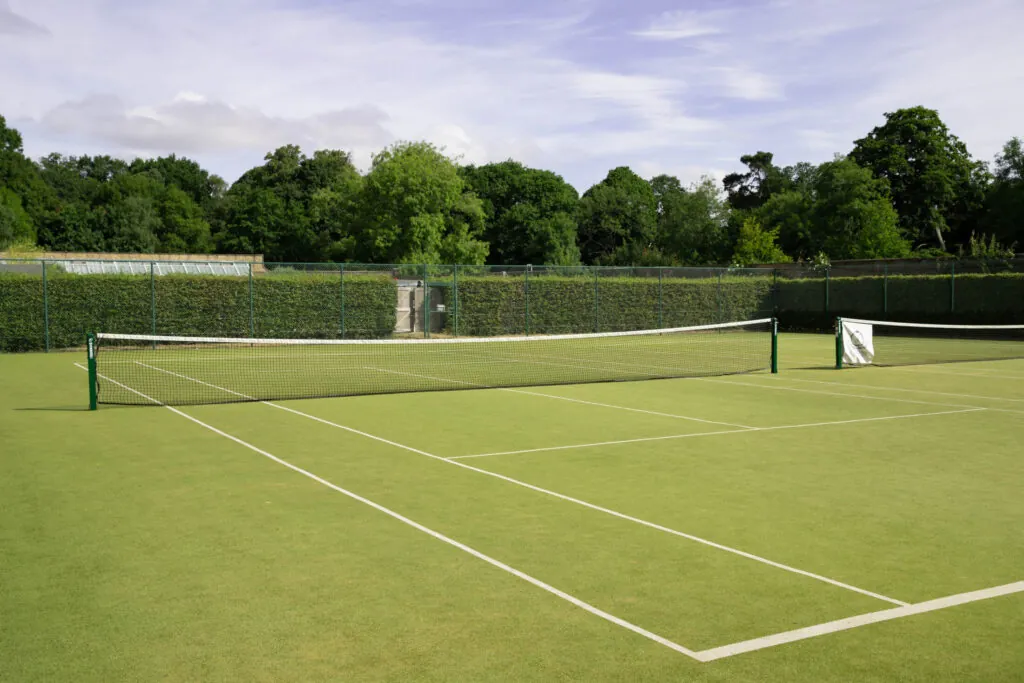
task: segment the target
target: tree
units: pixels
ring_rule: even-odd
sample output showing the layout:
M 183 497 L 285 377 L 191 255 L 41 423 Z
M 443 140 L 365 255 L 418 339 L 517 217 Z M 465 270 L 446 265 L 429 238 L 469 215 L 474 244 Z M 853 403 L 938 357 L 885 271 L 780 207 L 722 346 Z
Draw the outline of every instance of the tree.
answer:
M 977 216 L 984 193 L 985 175 L 983 166 L 972 159 L 964 144 L 948 130 L 936 111 L 920 106 L 884 114 L 887 121 L 856 143 L 850 157 L 860 165 L 870 169 L 875 176 L 887 180 L 904 236 L 922 246 L 935 246 L 946 250 L 946 234 L 952 231 L 956 234 L 968 229 Z
M 754 218 L 746 218 L 742 226 L 733 256 L 733 263 L 739 266 L 749 266 L 757 264 L 764 264 L 785 263 L 791 260 L 777 245 L 778 230 L 767 230 Z
M 224 193 L 224 180 L 209 173 L 196 162 L 189 159 L 172 154 L 166 157 L 160 157 L 153 159 L 134 159 L 127 169 L 133 174 L 152 173 L 162 184 L 181 190 L 198 206 L 205 212 L 209 212 L 213 205 Z
M 587 191 L 580 202 L 579 235 L 579 246 L 582 258 L 587 263 L 627 264 L 633 262 L 633 255 L 656 250 L 657 232 L 657 200 L 651 185 L 627 167 L 620 167 L 611 171 L 605 179 Z
M 760 208 L 775 194 L 790 188 L 793 171 L 789 169 L 781 169 L 773 164 L 773 153 L 760 151 L 752 155 L 743 155 L 740 160 L 748 169 L 747 173 L 733 173 L 726 176 L 723 180 L 724 189 L 728 195 L 730 206 L 735 210 L 748 211 Z
M 487 244 L 479 239 L 482 228 L 483 209 L 479 199 L 468 192 L 455 164 L 430 142 L 397 143 L 374 157 L 371 170 L 364 179 L 360 202 L 359 252 L 365 261 L 383 263 L 437 263 L 455 258 L 472 259 L 467 263 L 482 264 L 487 256 Z
M 1024 146 L 1020 138 L 1015 137 L 1005 144 L 1001 155 L 997 156 L 994 169 L 994 180 L 988 191 L 985 202 L 986 209 L 983 227 L 994 239 L 1007 244 L 1024 244 Z
M 555 173 L 528 168 L 517 162 L 509 161 L 476 167 L 470 166 L 459 170 L 469 187 L 481 200 L 485 214 L 486 226 L 483 235 L 490 244 L 489 262 L 493 264 L 529 264 L 574 265 L 579 263 L 576 216 L 579 198 L 576 190 Z
M 650 181 L 658 202 L 658 242 L 661 252 L 676 262 L 687 265 L 697 265 L 723 263 L 729 258 L 731 245 L 728 228 L 731 208 L 714 178 L 706 176 L 686 189 L 682 188 L 678 180 L 668 176 L 659 176 Z

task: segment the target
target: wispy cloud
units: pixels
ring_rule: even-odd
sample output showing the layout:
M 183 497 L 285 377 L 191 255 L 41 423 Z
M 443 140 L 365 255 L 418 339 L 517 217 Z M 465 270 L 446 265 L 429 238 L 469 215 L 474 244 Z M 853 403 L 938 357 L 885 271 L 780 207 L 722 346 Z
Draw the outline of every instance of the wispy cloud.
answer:
M 11 8 L 9 0 L 0 0 L 0 35 L 49 35 L 48 28 L 14 12 Z
M 720 20 L 728 16 L 726 12 L 672 11 L 664 13 L 651 22 L 647 28 L 634 32 L 636 36 L 653 40 L 682 40 L 699 37 L 719 34 L 724 32 L 720 25 Z

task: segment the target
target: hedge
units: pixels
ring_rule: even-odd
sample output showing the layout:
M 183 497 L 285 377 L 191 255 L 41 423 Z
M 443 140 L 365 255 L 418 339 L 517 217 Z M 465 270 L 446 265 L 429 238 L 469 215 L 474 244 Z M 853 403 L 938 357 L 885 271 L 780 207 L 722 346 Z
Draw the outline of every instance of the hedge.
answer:
M 457 334 L 478 336 L 581 333 L 695 325 L 771 316 L 772 277 L 728 277 L 711 279 L 653 278 L 613 277 L 606 278 L 542 276 L 511 276 L 507 277 L 464 277 L 458 281 Z M 455 311 L 454 291 L 448 290 L 445 303 L 449 311 Z M 455 332 L 456 317 L 448 315 L 448 332 Z
M 151 281 L 148 275 L 75 275 L 59 273 L 47 277 L 49 348 L 80 347 L 88 331 L 147 334 L 154 331 L 153 303 L 155 298 L 155 330 L 157 334 L 220 336 L 294 337 L 305 338 L 376 338 L 392 335 L 395 325 L 397 292 L 395 280 L 387 276 L 345 275 L 344 286 L 338 273 L 293 274 L 255 277 L 252 282 L 251 318 L 249 278 L 188 275 L 165 275 Z M 43 279 L 35 275 L 0 273 L 0 351 L 25 351 L 46 349 Z

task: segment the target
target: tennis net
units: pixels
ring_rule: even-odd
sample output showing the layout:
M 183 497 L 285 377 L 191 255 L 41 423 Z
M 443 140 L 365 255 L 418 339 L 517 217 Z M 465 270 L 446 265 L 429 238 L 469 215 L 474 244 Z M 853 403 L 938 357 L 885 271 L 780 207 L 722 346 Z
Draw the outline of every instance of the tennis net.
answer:
M 351 340 L 290 340 L 101 334 L 90 335 L 89 350 L 91 404 L 149 404 L 180 405 L 311 398 L 478 388 L 496 388 L 725 375 L 777 369 L 777 327 L 771 318 L 752 321 L 683 328 L 591 334 L 486 338 Z
M 889 366 L 946 363 L 1024 358 L 1024 325 L 948 325 L 909 323 L 842 318 L 837 320 L 836 339 L 836 367 L 874 365 Z

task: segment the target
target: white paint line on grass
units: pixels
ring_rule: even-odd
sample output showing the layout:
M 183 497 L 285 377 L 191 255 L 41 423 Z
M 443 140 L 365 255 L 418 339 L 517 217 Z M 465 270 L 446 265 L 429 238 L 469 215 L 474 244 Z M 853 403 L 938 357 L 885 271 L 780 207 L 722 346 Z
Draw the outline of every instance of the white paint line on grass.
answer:
M 809 380 L 786 377 L 784 381 L 789 381 L 827 385 L 850 387 L 855 389 L 862 388 L 878 390 L 952 397 L 959 398 L 965 398 L 981 400 L 1000 401 L 1020 402 L 1024 403 L 1024 399 L 996 397 L 971 394 L 945 392 L 921 389 L 914 389 L 873 385 L 868 385 L 857 383 L 853 383 L 829 382 L 821 380 Z
M 476 387 L 483 389 L 496 389 L 502 391 L 520 394 L 536 396 L 594 406 L 684 420 L 708 424 L 712 424 L 738 428 L 745 430 L 752 430 L 757 428 L 748 426 L 681 415 L 660 412 L 618 405 L 595 402 L 515 388 L 497 387 L 469 382 L 435 377 L 421 374 L 371 367 L 366 368 L 385 373 L 403 375 L 436 381 L 444 382 Z
M 581 444 L 577 444 L 512 451 L 465 455 L 461 456 L 450 456 L 448 460 L 458 460 L 567 450 L 636 443 L 736 434 L 829 426 L 905 419 L 986 411 L 988 408 L 973 408 L 904 415 L 889 416 L 789 425 L 774 426 L 770 427 L 683 434 Z
M 912 374 L 931 374 L 947 376 L 970 377 L 998 380 L 1019 381 L 1024 379 L 1024 375 L 1020 375 L 1002 372 L 995 370 L 989 373 L 981 372 L 969 372 L 947 371 L 937 370 L 932 367 L 908 366 L 887 367 L 886 369 L 910 372 Z
M 865 614 L 740 642 L 700 651 L 696 653 L 698 659 L 704 663 L 741 654 L 873 624 L 939 610 L 988 599 L 1024 592 L 1024 580 L 1001 586 L 949 596 L 915 604 Z
M 456 548 L 541 589 L 573 605 L 607 621 L 691 658 L 700 660 L 694 651 L 596 607 L 559 589 L 458 541 L 418 523 L 392 510 L 337 485 L 234 436 L 218 429 L 173 407 L 165 405 L 146 395 L 107 377 L 99 375 L 105 379 L 205 428 L 316 482 L 387 515 L 419 531 Z M 87 370 L 84 366 L 75 363 L 80 369 Z
M 461 468 L 498 479 L 540 493 L 624 520 L 692 541 L 776 568 L 897 605 L 907 605 L 908 603 L 807 571 L 767 559 L 763 557 L 635 517 L 503 475 L 432 454 L 425 451 L 337 423 L 282 405 L 267 401 L 260 401 L 265 405 L 297 415 L 344 431 Z M 188 377 L 152 366 L 145 366 L 161 372 L 166 372 L 185 379 L 193 379 Z M 228 393 L 244 396 L 233 391 L 225 389 Z M 199 382 L 210 387 L 216 386 L 203 382 Z

